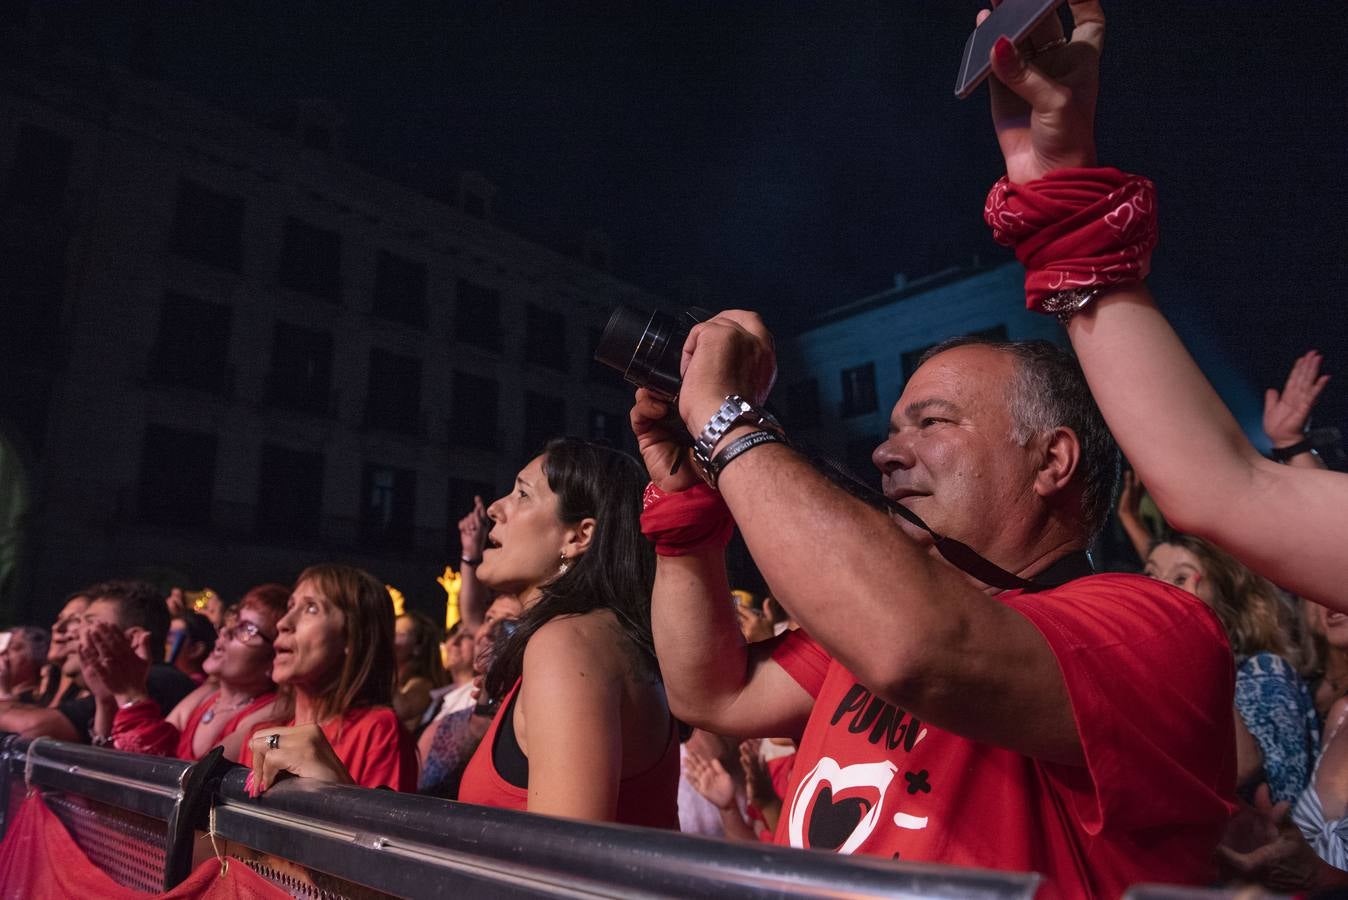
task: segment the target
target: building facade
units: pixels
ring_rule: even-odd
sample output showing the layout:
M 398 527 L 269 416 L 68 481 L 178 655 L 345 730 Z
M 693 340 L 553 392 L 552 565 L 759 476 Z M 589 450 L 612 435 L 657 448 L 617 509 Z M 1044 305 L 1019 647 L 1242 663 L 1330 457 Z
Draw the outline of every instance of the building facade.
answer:
M 258 127 L 145 78 L 39 47 L 21 31 L 5 34 L 0 83 L 0 454 L 0 619 L 41 619 L 66 592 L 96 579 L 141 574 L 190 587 L 210 585 L 230 598 L 260 580 L 289 582 L 308 563 L 336 559 L 362 564 L 421 606 L 444 600 L 434 579 L 458 554 L 457 522 L 478 494 L 493 499 L 548 437 L 569 433 L 627 445 L 630 393 L 615 375 L 591 364 L 592 348 L 614 304 L 653 308 L 658 299 L 606 273 L 602 240 L 587 241 L 589 265 L 529 241 L 492 222 L 492 186 L 480 176 L 463 176 L 445 203 L 374 176 L 342 160 L 340 122 L 321 104 L 298 105 L 272 127 Z

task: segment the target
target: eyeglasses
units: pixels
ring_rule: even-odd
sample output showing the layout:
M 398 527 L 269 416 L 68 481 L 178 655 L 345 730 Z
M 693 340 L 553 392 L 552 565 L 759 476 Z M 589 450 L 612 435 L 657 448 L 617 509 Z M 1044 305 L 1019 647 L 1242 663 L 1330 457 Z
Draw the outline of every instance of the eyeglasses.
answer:
M 244 644 L 254 644 L 260 641 L 271 645 L 275 640 L 263 633 L 255 623 L 248 621 L 242 621 L 233 625 L 220 628 L 218 632 L 219 636 L 227 640 L 232 639 Z

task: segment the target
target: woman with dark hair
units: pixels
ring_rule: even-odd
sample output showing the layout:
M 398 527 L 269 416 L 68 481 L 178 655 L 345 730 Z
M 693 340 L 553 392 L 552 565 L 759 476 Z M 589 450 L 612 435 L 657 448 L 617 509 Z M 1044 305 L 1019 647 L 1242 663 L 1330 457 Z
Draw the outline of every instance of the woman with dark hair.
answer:
M 567 817 L 677 829 L 679 758 L 676 724 L 669 711 L 654 654 L 650 628 L 650 597 L 655 557 L 638 524 L 645 473 L 635 460 L 612 449 L 573 439 L 552 440 L 517 476 L 515 489 L 487 509 L 494 523 L 478 576 L 492 589 L 517 595 L 525 607 L 513 634 L 495 647 L 483 694 L 500 702 L 490 728 L 466 769 L 458 794 L 461 801 Z
M 393 707 L 399 719 L 410 732 L 416 732 L 422 715 L 431 703 L 433 690 L 447 684 L 448 674 L 441 663 L 438 639 L 441 631 L 429 617 L 422 613 L 413 611 L 397 617 L 395 624 L 395 655 L 397 666 L 397 684 L 393 700 Z
M 1307 784 L 1320 742 L 1318 718 L 1310 692 L 1291 661 L 1294 651 L 1282 627 L 1278 589 L 1228 554 L 1202 539 L 1176 533 L 1154 544 L 1147 556 L 1145 574 L 1195 594 L 1213 610 L 1228 636 L 1236 662 L 1235 703 L 1236 713 L 1239 785 L 1250 790 L 1261 780 L 1267 781 L 1273 802 L 1294 801 Z
M 279 620 L 272 677 L 294 712 L 287 726 L 260 726 L 245 746 L 240 762 L 253 768 L 252 789 L 257 793 L 270 787 L 281 772 L 403 791 L 416 789 L 417 767 L 414 744 L 392 710 L 395 670 L 393 605 L 386 587 L 361 569 L 328 563 L 302 571 L 289 598 L 287 613 Z

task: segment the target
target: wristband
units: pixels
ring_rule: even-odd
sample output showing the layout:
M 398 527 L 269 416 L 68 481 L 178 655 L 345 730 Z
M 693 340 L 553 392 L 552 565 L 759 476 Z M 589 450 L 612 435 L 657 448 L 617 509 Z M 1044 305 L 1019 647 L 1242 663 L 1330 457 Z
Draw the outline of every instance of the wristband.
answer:
M 715 488 L 723 469 L 732 461 L 744 453 L 756 447 L 766 443 L 785 443 L 784 439 L 776 433 L 768 430 L 760 430 L 743 435 L 730 443 L 713 459 L 710 471 L 711 486 Z
M 1314 452 L 1314 445 L 1308 437 L 1299 442 L 1282 448 L 1273 447 L 1270 452 L 1270 457 L 1277 462 L 1284 463 L 1296 456 L 1309 452 Z
M 461 564 L 466 565 L 478 566 L 482 562 L 482 558 L 480 557 L 476 559 L 470 559 L 466 557 L 461 557 Z
M 734 521 L 722 498 L 709 485 L 699 484 L 685 491 L 666 493 L 651 483 L 645 489 L 641 522 L 643 534 L 654 544 L 656 555 L 669 557 L 689 555 L 705 549 L 723 549 L 728 544 L 734 528 Z
M 694 442 L 693 448 L 693 458 L 703 478 L 714 488 L 715 480 L 712 471 L 712 454 L 718 442 L 731 428 L 741 421 L 749 421 L 754 425 L 781 433 L 782 427 L 771 414 L 753 405 L 739 395 L 732 394 L 727 396 L 721 406 L 713 415 Z

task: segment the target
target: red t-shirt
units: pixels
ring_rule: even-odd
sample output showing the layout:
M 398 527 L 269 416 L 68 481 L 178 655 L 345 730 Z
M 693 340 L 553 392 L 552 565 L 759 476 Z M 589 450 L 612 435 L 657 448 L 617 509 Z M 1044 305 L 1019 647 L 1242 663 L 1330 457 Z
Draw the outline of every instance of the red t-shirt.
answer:
M 418 770 L 415 744 L 389 706 L 355 707 L 339 719 L 334 718 L 322 726 L 322 731 L 356 784 L 367 788 L 389 787 L 402 792 L 416 793 Z M 252 767 L 251 744 L 245 741 L 239 762 L 246 767 Z M 269 726 L 263 725 L 254 729 L 253 734 L 264 733 Z
M 1142 576 L 1107 574 L 1088 577 L 1039 593 L 1007 592 L 996 598 L 1028 618 L 1046 638 L 1063 673 L 1086 759 L 1086 767 L 1049 763 L 940 730 L 875 697 L 803 632 L 793 632 L 775 649 L 773 658 L 817 699 L 801 740 L 776 837 L 778 843 L 847 853 L 860 852 L 907 860 L 1041 873 L 1048 878 L 1040 897 L 1117 897 L 1137 881 L 1203 884 L 1215 876 L 1210 860 L 1234 801 L 1233 662 L 1227 639 L 1214 615 L 1194 596 Z

